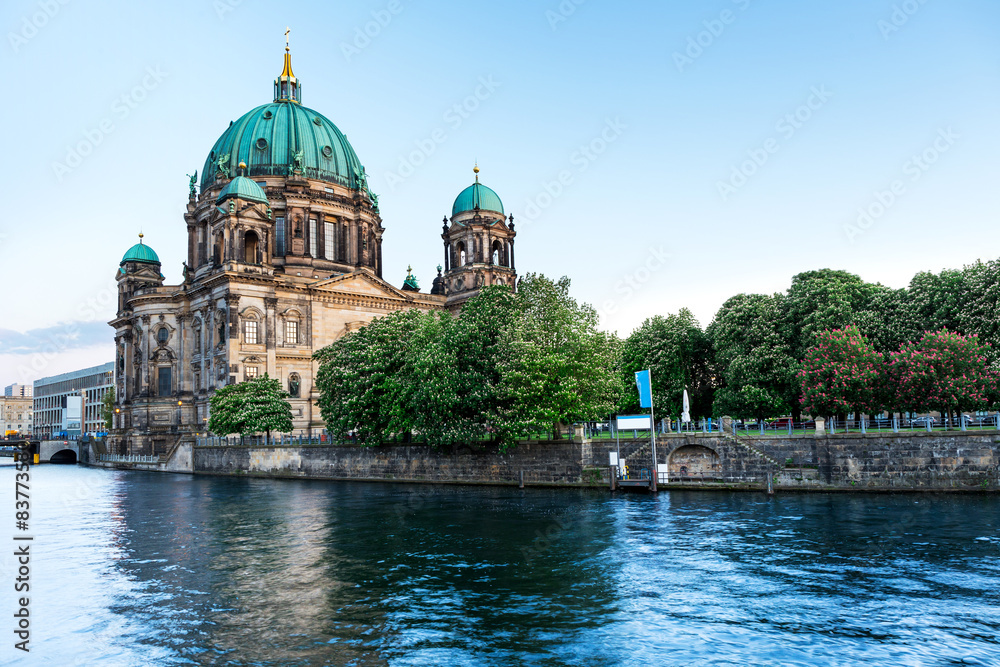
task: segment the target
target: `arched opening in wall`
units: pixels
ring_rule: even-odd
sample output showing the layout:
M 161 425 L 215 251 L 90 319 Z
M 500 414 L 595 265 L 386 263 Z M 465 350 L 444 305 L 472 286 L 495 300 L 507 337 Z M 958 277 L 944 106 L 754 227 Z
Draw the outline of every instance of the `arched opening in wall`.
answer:
M 495 265 L 501 265 L 503 262 L 502 243 L 498 240 L 493 242 L 492 247 L 492 263 Z
M 459 242 L 457 246 L 457 251 L 459 263 L 459 266 L 464 266 L 466 263 L 466 251 L 464 242 Z
M 682 478 L 711 479 L 719 477 L 721 474 L 718 454 L 709 448 L 699 445 L 690 445 L 680 447 L 671 453 L 668 462 L 668 471 L 671 479 Z
M 256 233 L 252 231 L 247 231 L 244 238 L 244 261 L 248 263 L 259 264 L 260 262 L 258 255 L 259 243 L 259 239 Z
M 55 464 L 77 464 L 77 456 L 76 452 L 70 449 L 63 449 L 51 455 L 49 462 Z
M 290 398 L 299 398 L 301 395 L 301 381 L 300 377 L 297 373 L 293 373 L 289 376 L 288 383 L 288 392 Z

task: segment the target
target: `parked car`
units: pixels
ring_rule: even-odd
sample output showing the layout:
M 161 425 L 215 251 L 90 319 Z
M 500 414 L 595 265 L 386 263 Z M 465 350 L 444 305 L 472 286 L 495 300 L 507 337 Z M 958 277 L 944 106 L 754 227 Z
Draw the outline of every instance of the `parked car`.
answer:
M 783 418 L 778 418 L 770 422 L 766 425 L 768 429 L 787 429 L 793 422 L 792 417 L 781 417 Z
M 974 423 L 979 426 L 996 426 L 998 418 L 1000 418 L 1000 415 L 988 415 L 986 416 L 980 416 L 975 419 Z
M 933 427 L 937 422 L 936 418 L 932 416 L 925 416 L 923 417 L 918 417 L 911 419 L 910 424 L 913 426 L 925 426 L 929 423 Z

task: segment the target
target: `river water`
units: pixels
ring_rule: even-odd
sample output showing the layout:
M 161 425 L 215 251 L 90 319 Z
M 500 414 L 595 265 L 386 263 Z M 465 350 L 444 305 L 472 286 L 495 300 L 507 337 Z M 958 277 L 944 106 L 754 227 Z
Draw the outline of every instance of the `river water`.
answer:
M 690 492 L 612 496 L 609 492 L 264 480 L 113 471 L 50 465 L 32 469 L 31 653 L 13 649 L 14 567 L 11 557 L 3 558 L 1 664 L 35 665 L 688 665 L 1000 665 L 1000 496 L 783 494 L 770 499 L 758 493 Z M 0 466 L 4 490 L 7 544 L 13 531 L 13 467 Z

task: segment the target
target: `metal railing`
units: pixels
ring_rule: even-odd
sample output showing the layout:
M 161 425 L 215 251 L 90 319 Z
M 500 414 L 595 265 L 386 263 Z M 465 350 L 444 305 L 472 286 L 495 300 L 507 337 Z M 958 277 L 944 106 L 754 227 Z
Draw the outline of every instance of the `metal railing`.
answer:
M 131 455 L 98 454 L 97 457 L 98 462 L 115 463 L 144 464 L 158 464 L 162 461 L 159 456 Z

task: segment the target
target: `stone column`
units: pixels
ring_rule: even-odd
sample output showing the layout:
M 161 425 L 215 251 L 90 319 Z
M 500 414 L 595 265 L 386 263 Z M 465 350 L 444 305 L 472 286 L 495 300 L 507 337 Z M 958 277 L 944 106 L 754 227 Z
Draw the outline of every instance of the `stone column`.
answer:
M 187 328 L 185 323 L 190 320 L 190 315 L 186 313 L 179 313 L 176 317 L 178 334 L 177 359 L 178 357 L 177 382 L 178 395 L 186 392 L 189 381 L 187 378 L 188 372 L 188 361 L 186 354 L 185 338 L 187 334 Z
M 227 352 L 226 356 L 222 361 L 226 366 L 225 370 L 226 376 L 226 383 L 229 384 L 229 378 L 232 373 L 232 366 L 238 358 L 239 347 L 242 340 L 239 323 L 239 313 L 238 306 L 240 299 L 239 295 L 229 293 L 225 295 L 225 301 L 227 306 L 228 324 L 228 329 Z
M 143 335 L 140 348 L 141 388 L 140 395 L 150 396 L 151 384 L 149 356 L 150 344 L 150 317 L 144 314 L 141 318 L 143 331 Z
M 316 212 L 317 224 L 317 256 L 327 259 L 331 259 L 326 256 L 326 239 L 325 218 L 325 214 L 321 212 Z
M 209 306 L 202 309 L 201 346 L 201 369 L 202 383 L 198 390 L 209 385 L 211 379 L 212 333 L 212 328 L 214 325 L 212 314 L 214 309 Z
M 277 320 L 276 316 L 277 298 L 271 297 L 264 297 L 265 309 L 265 322 L 266 330 L 265 334 L 266 356 L 266 372 L 271 378 L 276 378 L 276 332 Z

